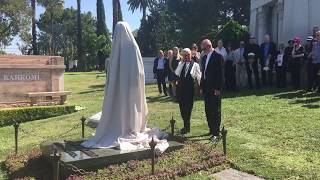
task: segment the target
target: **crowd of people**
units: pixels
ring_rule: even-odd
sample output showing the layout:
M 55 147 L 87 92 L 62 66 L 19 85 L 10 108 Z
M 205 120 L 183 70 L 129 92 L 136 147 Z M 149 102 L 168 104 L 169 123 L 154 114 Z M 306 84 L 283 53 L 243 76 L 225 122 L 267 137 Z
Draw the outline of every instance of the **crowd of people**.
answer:
M 224 47 L 223 40 L 219 40 L 216 47 L 213 48 L 211 42 L 207 39 L 201 42 L 201 48 L 202 52 L 199 52 L 197 44 L 192 44 L 191 49 L 187 48 L 183 49 L 181 53 L 178 47 L 168 50 L 166 54 L 160 49 L 154 63 L 153 71 L 157 80 L 160 95 L 161 94 L 174 96 L 179 103 L 182 117 L 185 125 L 181 132 L 186 133 L 190 131 L 190 117 L 192 109 L 194 95 L 198 95 L 203 94 L 205 101 L 206 112 L 210 133 L 215 137 L 220 125 L 221 108 L 220 90 L 236 92 L 246 87 L 259 89 L 263 87 L 271 87 L 284 88 L 291 87 L 297 90 L 303 89 L 320 93 L 320 30 L 315 28 L 313 36 L 307 37 L 305 46 L 302 44 L 302 40 L 298 37 L 289 40 L 287 45 L 283 44 L 276 45 L 267 33 L 264 37 L 264 41 L 261 45 L 257 45 L 255 37 L 250 37 L 248 43 L 241 41 L 236 49 L 231 44 Z M 207 66 L 213 53 L 215 61 L 209 71 L 207 71 Z M 167 91 L 166 80 L 168 76 L 169 87 Z M 221 65 L 218 63 L 221 56 Z

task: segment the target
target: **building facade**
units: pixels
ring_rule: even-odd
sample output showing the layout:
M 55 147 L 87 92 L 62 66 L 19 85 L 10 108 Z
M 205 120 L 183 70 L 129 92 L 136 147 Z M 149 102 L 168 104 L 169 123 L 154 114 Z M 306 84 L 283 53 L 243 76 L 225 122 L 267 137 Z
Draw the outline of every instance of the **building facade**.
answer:
M 270 34 L 274 42 L 278 43 L 285 43 L 289 40 L 297 36 L 304 40 L 308 36 L 313 35 L 313 27 L 320 27 L 320 13 L 319 9 L 320 5 L 320 0 L 251 0 L 250 34 L 255 36 L 258 42 L 262 43 L 264 34 Z

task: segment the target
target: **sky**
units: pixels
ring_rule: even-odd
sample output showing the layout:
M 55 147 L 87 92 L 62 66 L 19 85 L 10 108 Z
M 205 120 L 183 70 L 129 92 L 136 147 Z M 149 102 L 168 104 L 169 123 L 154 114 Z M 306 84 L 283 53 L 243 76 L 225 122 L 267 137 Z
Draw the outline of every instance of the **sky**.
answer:
M 132 30 L 138 29 L 140 25 L 140 20 L 142 16 L 142 12 L 139 9 L 132 13 L 133 12 L 128 10 L 129 6 L 127 4 L 127 0 L 120 0 L 123 17 L 123 20 L 128 22 L 131 27 Z M 96 0 L 81 0 L 81 8 L 82 12 L 91 12 L 93 16 L 96 16 Z M 106 15 L 106 23 L 109 30 L 110 32 L 112 28 L 112 0 L 103 0 L 104 2 L 105 9 Z M 6 47 L 5 50 L 7 53 L 20 54 L 21 54 L 16 44 L 21 40 L 17 37 L 15 37 L 10 46 Z M 64 7 L 67 8 L 72 7 L 77 8 L 77 0 L 64 0 Z M 36 10 L 36 14 L 37 18 L 38 19 L 41 13 L 42 14 L 45 10 L 45 9 L 39 6 L 38 6 Z

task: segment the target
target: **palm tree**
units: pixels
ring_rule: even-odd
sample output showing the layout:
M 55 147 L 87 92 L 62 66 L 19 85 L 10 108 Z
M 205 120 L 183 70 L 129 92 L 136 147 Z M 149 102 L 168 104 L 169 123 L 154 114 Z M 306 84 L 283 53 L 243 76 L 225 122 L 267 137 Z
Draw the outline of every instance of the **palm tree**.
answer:
M 31 0 L 32 14 L 32 45 L 33 53 L 34 55 L 38 55 L 37 43 L 36 40 L 37 40 L 36 33 L 36 21 L 35 16 L 36 10 L 35 6 L 36 8 L 36 0 Z
M 129 5 L 129 9 L 133 12 L 137 9 L 138 9 L 142 10 L 143 14 L 142 20 L 146 20 L 146 12 L 147 8 L 149 8 L 153 6 L 156 2 L 156 0 L 128 0 L 127 4 Z
M 64 0 L 38 0 L 38 4 L 39 4 L 45 8 L 46 9 L 45 12 L 46 13 L 49 15 L 50 19 L 50 37 L 49 41 L 50 43 L 49 50 L 49 54 L 53 54 L 54 46 L 53 36 L 54 34 L 53 22 L 55 14 L 57 14 L 63 10 L 63 8 Z
M 112 1 L 113 7 L 113 32 L 115 27 L 115 26 L 118 21 L 122 21 L 122 16 L 121 5 L 119 0 L 114 0 Z

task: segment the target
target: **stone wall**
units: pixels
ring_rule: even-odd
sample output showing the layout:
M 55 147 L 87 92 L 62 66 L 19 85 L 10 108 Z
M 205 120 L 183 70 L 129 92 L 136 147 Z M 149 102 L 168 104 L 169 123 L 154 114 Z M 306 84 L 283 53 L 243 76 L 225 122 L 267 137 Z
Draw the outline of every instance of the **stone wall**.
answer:
M 34 92 L 45 92 L 60 91 L 64 91 L 64 76 L 63 74 L 65 69 L 64 60 L 62 57 L 54 56 L 28 56 L 6 55 L 0 55 L 0 103 L 18 103 L 27 102 L 31 101 L 27 97 L 27 93 Z

